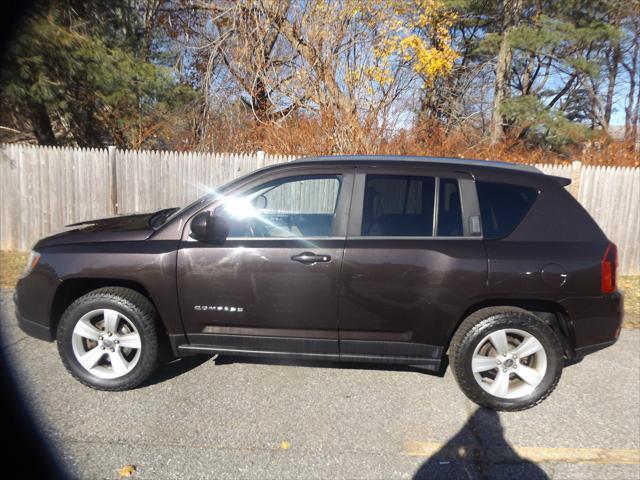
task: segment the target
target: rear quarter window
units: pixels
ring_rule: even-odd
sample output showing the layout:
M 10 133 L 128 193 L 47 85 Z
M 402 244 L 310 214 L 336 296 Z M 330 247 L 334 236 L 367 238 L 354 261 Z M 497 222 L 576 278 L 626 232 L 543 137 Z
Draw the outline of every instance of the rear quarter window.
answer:
M 510 234 L 521 222 L 537 198 L 538 191 L 534 188 L 516 185 L 488 182 L 477 182 L 477 188 L 480 206 L 483 232 L 484 238 L 498 238 Z

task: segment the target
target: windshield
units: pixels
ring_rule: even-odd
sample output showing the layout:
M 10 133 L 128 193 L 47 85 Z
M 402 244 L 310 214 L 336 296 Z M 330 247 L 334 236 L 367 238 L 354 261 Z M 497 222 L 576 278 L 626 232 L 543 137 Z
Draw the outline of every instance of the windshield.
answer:
M 169 209 L 164 209 L 154 213 L 150 220 L 150 226 L 156 230 L 168 223 L 189 210 L 213 200 L 224 193 L 253 174 L 247 174 L 230 181 L 216 189 L 209 190 L 209 193 L 205 194 L 189 204 L 181 208 L 177 207 Z M 169 213 L 165 215 L 162 213 L 169 211 Z
M 178 216 L 189 209 L 205 202 L 212 198 L 212 194 L 208 194 L 199 198 L 193 202 L 181 208 L 177 207 L 160 210 L 152 215 L 149 220 L 150 226 L 156 230 L 171 221 Z
M 151 215 L 149 219 L 149 224 L 152 228 L 156 229 L 163 225 L 166 221 L 171 215 L 171 214 L 180 209 L 177 207 L 170 208 L 164 209 L 158 211 Z

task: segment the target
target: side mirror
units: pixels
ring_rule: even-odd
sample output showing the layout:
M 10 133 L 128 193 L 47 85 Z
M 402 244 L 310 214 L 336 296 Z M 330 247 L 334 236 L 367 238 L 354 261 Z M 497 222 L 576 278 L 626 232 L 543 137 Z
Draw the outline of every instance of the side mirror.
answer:
M 216 244 L 223 244 L 228 236 L 229 230 L 229 226 L 226 219 L 209 211 L 205 211 L 198 214 L 194 217 L 191 223 L 191 236 L 197 240 L 204 242 Z
M 259 196 L 253 199 L 252 204 L 254 209 L 261 210 L 266 209 L 268 202 L 268 201 L 265 195 L 259 195 Z

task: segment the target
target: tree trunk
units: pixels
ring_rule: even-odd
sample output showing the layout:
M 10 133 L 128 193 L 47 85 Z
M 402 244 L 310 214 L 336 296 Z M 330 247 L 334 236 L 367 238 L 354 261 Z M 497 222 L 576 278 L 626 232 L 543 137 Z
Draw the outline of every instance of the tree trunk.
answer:
M 491 126 L 491 144 L 497 144 L 503 137 L 505 120 L 500 112 L 500 108 L 504 100 L 510 96 L 510 84 L 511 74 L 512 52 L 508 39 L 508 34 L 511 28 L 517 24 L 522 10 L 522 0 L 503 0 L 503 12 L 502 35 L 495 73 L 495 85 Z
M 640 41 L 636 35 L 634 42 L 630 64 L 625 66 L 629 76 L 629 94 L 627 102 L 625 106 L 625 140 L 634 140 L 637 145 L 638 140 L 637 136 L 638 132 L 638 115 L 640 99 L 640 86 L 637 82 L 640 52 Z
M 640 152 L 640 135 L 639 128 L 640 98 L 640 87 L 637 87 L 635 106 L 633 110 L 631 121 L 631 126 L 629 138 L 631 138 L 634 142 L 634 148 L 636 152 Z
M 49 116 L 45 106 L 39 103 L 31 106 L 30 111 L 30 117 L 33 132 L 39 144 L 42 145 L 52 146 L 57 144 Z
M 604 114 L 604 121 L 605 125 L 603 126 L 608 133 L 612 113 L 615 90 L 619 64 L 621 60 L 621 49 L 619 43 L 613 47 L 611 52 L 608 56 L 608 81 L 605 105 Z

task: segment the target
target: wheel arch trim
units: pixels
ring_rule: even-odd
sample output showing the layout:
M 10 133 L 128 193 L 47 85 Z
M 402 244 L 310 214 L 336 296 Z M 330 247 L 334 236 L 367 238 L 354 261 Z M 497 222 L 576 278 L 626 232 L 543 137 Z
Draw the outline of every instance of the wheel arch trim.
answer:
M 558 335 L 563 347 L 564 353 L 567 358 L 573 358 L 575 355 L 575 337 L 573 324 L 569 315 L 566 309 L 560 302 L 546 299 L 536 298 L 488 298 L 479 301 L 473 304 L 466 309 L 457 320 L 455 324 L 448 334 L 446 349 L 448 351 L 454 335 L 464 320 L 470 315 L 484 308 L 491 307 L 503 307 L 507 308 L 511 307 L 523 309 L 539 318 L 549 325 Z
M 76 300 L 84 295 L 100 288 L 109 287 L 119 287 L 128 288 L 141 294 L 147 298 L 155 308 L 158 320 L 162 327 L 167 328 L 166 322 L 164 320 L 147 288 L 141 282 L 121 277 L 70 277 L 60 281 L 56 288 L 52 301 L 50 309 L 50 328 L 53 336 L 54 336 L 61 318 L 65 310 Z

